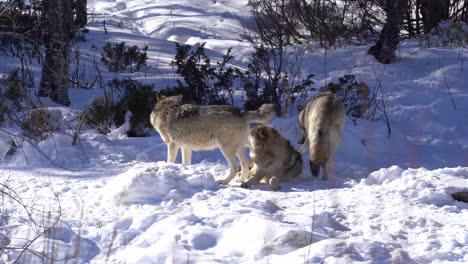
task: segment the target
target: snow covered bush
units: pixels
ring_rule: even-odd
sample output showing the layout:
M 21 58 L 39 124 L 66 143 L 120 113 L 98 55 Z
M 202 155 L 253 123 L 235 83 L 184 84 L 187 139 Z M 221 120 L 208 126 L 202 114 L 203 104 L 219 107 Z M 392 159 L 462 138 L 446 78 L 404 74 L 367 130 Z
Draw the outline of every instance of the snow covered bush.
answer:
M 381 17 L 385 15 L 383 8 L 384 4 L 379 1 L 348 1 L 326 0 L 311 0 L 307 1 L 297 0 L 249 0 L 248 4 L 253 15 L 254 21 L 263 37 L 270 40 L 277 39 L 286 40 L 286 44 L 302 44 L 315 42 L 319 43 L 321 48 L 333 48 L 350 43 L 366 43 L 375 36 L 375 25 L 382 26 Z
M 468 26 L 464 21 L 445 20 L 440 23 L 427 34 L 421 36 L 419 42 L 420 46 L 428 48 L 429 47 L 453 47 L 451 46 L 465 47 L 468 43 Z

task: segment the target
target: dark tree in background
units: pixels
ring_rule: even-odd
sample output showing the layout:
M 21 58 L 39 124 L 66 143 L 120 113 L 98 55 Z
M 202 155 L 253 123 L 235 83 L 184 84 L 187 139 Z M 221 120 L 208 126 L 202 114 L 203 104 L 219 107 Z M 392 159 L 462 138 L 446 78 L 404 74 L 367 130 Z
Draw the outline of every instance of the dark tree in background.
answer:
M 395 56 L 395 52 L 398 46 L 400 38 L 400 30 L 403 19 L 404 12 L 406 8 L 408 0 L 387 0 L 386 8 L 387 17 L 386 22 L 380 34 L 380 36 L 376 44 L 369 49 L 368 53 L 374 56 L 378 61 L 382 63 L 387 64 L 391 62 Z
M 76 31 L 85 25 L 86 21 L 86 1 L 80 0 L 75 1 L 71 0 L 42 0 L 43 12 L 42 17 L 45 24 L 44 40 L 45 50 L 45 56 L 41 80 L 38 95 L 42 97 L 48 97 L 60 104 L 68 106 L 71 103 L 68 95 L 69 77 L 69 51 L 74 39 Z M 74 17 L 74 10 L 76 15 Z
M 450 0 L 421 0 L 420 3 L 420 12 L 421 12 L 424 29 L 424 33 L 429 33 L 431 29 L 435 27 L 442 20 L 449 18 L 449 12 Z
M 87 0 L 76 0 L 76 2 L 75 23 L 76 27 L 81 28 L 85 27 L 87 24 Z
M 55 102 L 68 106 L 70 102 L 68 95 L 68 85 L 69 51 L 73 37 L 72 32 L 73 26 L 73 22 L 72 18 L 73 14 L 72 4 L 71 0 L 43 0 L 43 16 L 46 26 L 46 31 L 44 35 L 45 55 L 45 60 L 43 66 L 42 76 L 39 89 L 39 96 L 44 97 L 49 97 Z
M 461 14 L 461 20 L 465 22 L 466 23 L 468 23 L 468 0 L 464 0 L 463 5 L 462 11 Z

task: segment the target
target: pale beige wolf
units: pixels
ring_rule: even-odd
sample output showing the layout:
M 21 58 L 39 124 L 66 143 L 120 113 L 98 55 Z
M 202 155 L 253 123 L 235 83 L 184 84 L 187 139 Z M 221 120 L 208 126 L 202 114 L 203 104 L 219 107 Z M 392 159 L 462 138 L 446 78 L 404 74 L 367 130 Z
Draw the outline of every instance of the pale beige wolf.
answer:
M 295 150 L 288 140 L 283 137 L 277 130 L 270 126 L 266 125 L 260 125 L 251 129 L 249 134 L 250 156 L 254 164 L 251 173 L 254 175 L 247 181 L 242 183 L 241 186 L 247 188 L 259 183 L 260 180 L 268 182 L 272 191 L 276 191 L 280 190 L 280 186 L 279 182 L 284 182 L 298 176 L 302 170 L 302 158 L 299 152 Z
M 344 104 L 335 94 L 329 93 L 324 93 L 318 95 L 309 101 L 304 109 L 300 112 L 298 120 L 298 125 L 303 134 L 299 143 L 304 144 L 299 152 L 304 153 L 308 145 L 309 149 L 311 174 L 315 177 L 318 176 L 321 166 L 323 169 L 323 179 L 327 181 L 332 160 L 335 153 L 340 143 L 345 122 L 346 116 L 346 110 Z
M 174 162 L 179 148 L 182 148 L 182 163 L 185 165 L 191 165 L 191 155 L 193 150 L 208 150 L 219 148 L 229 164 L 230 170 L 226 179 L 217 182 L 224 184 L 228 184 L 235 176 L 237 169 L 236 155 L 239 159 L 241 167 L 241 181 L 245 180 L 248 175 L 248 165 L 245 156 L 244 150 L 248 143 L 247 140 L 249 129 L 249 123 L 265 123 L 270 121 L 276 113 L 274 104 L 264 104 L 256 111 L 243 111 L 236 107 L 228 105 L 219 105 L 203 106 L 188 104 L 182 104 L 182 95 L 165 97 L 166 96 L 160 96 L 150 116 L 150 120 L 153 126 L 159 133 L 164 141 L 167 145 L 167 162 Z

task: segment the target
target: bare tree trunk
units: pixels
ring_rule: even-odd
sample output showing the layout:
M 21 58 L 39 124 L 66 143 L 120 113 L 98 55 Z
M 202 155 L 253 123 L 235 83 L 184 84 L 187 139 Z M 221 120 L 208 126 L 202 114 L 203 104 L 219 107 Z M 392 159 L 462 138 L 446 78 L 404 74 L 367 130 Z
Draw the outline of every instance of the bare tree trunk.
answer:
M 463 22 L 468 23 L 468 1 L 466 0 L 464 1 L 464 5 L 462 15 L 462 21 L 465 21 Z
M 416 8 L 415 6 L 416 10 L 415 12 L 416 14 L 416 28 L 417 34 L 420 34 L 421 32 L 421 28 L 420 24 L 421 20 L 420 15 L 420 0 L 416 0 Z
M 82 28 L 86 26 L 87 24 L 87 0 L 76 0 L 76 11 L 75 24 L 77 28 Z
M 423 23 L 424 32 L 427 34 L 433 28 L 442 20 L 449 18 L 449 14 L 450 0 L 425 0 L 421 2 L 421 11 Z
M 408 0 L 408 7 L 410 8 L 406 8 L 406 12 L 405 17 L 406 15 L 407 29 L 408 33 L 410 38 L 413 38 L 415 34 L 414 33 L 412 17 L 412 12 L 413 2 L 412 0 Z
M 406 9 L 407 0 L 387 0 L 387 17 L 386 22 L 381 32 L 378 42 L 373 46 L 369 49 L 368 53 L 372 55 L 379 61 L 382 63 L 387 64 L 391 62 L 395 56 L 395 52 L 398 46 L 399 42 L 399 37 L 400 29 L 404 14 L 404 10 Z
M 44 36 L 45 49 L 46 49 L 39 92 L 39 96 L 45 97 L 49 97 L 54 101 L 60 104 L 69 106 L 70 102 L 68 94 L 69 78 L 69 51 L 73 35 L 73 23 L 72 0 L 43 0 L 44 11 L 44 15 L 47 30 Z

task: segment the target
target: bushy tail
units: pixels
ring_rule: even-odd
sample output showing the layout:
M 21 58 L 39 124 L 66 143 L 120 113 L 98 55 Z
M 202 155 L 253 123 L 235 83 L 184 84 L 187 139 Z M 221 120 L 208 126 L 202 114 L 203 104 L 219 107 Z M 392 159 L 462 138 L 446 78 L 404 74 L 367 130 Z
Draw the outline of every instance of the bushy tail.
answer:
M 246 111 L 246 119 L 247 119 L 249 123 L 267 123 L 271 121 L 277 113 L 276 108 L 274 104 L 263 104 L 258 110 L 254 111 Z

